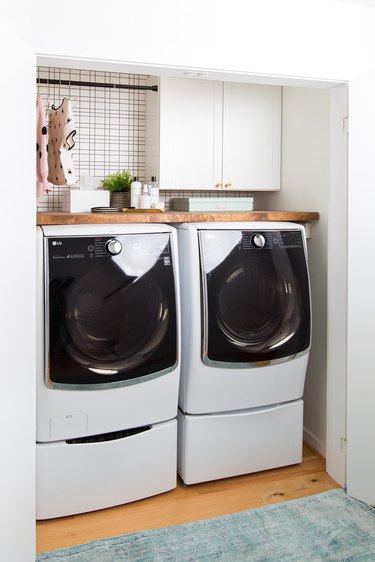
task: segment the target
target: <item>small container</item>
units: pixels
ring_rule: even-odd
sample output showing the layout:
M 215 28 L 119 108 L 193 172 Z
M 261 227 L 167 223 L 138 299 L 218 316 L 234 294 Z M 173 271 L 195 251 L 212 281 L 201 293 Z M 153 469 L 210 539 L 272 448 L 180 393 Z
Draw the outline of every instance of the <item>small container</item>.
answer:
M 158 208 L 159 200 L 159 189 L 157 181 L 155 176 L 151 176 L 151 181 L 149 185 L 149 191 L 151 202 L 151 208 Z
M 139 182 L 137 177 L 133 177 L 135 178 L 131 184 L 130 193 L 131 191 L 131 197 L 130 206 L 135 208 L 139 208 L 140 206 L 141 186 L 141 182 Z
M 143 209 L 147 209 L 151 208 L 151 200 L 147 184 L 144 184 L 143 187 L 142 193 L 140 197 L 140 208 Z
M 64 212 L 76 213 L 77 212 L 89 212 L 93 206 L 110 206 L 110 193 L 106 190 L 89 190 L 71 189 L 73 188 L 63 191 L 60 210 Z

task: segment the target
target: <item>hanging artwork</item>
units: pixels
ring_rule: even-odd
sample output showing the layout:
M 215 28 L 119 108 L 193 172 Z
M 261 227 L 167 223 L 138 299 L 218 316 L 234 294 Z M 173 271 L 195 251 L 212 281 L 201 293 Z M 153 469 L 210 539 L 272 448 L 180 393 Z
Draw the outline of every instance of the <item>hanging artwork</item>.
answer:
M 48 180 L 55 185 L 61 186 L 63 185 L 68 186 L 76 184 L 78 182 L 75 172 L 73 159 L 71 151 L 75 144 L 74 138 L 76 132 L 70 99 L 64 98 L 60 106 L 56 107 L 53 104 L 49 113 L 48 136 Z

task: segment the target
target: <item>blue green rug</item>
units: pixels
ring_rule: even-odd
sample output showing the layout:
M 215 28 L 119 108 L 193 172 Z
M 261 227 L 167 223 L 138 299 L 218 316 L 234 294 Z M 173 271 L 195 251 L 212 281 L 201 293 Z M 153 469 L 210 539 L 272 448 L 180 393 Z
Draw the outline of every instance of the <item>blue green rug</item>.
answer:
M 108 539 L 99 540 L 78 546 L 42 553 L 37 556 L 37 562 L 207 562 L 211 561 L 234 562 L 250 561 L 259 562 L 318 562 L 322 561 L 353 562 L 375 562 L 375 509 L 349 497 L 341 489 L 330 491 L 301 499 L 294 500 L 187 524 L 139 532 Z

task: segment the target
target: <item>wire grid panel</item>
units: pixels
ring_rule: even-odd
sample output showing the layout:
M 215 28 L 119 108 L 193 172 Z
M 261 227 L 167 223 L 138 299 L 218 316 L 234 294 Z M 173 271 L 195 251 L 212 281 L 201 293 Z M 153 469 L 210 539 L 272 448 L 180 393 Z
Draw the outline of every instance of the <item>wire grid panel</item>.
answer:
M 137 176 L 143 181 L 145 172 L 146 97 L 145 91 L 139 90 L 109 88 L 83 85 L 78 86 L 46 83 L 37 85 L 37 95 L 41 95 L 46 109 L 46 122 L 48 118 L 48 110 L 52 105 L 59 106 L 65 96 L 71 100 L 76 128 L 75 145 L 72 151 L 76 175 L 83 181 L 84 176 L 94 177 L 99 185 L 105 175 L 124 169 L 129 170 L 132 175 Z M 65 69 L 45 67 L 37 67 L 37 79 L 116 84 L 123 84 L 145 86 L 148 77 L 144 75 L 72 69 Z M 43 196 L 38 205 L 38 211 L 58 211 L 62 209 L 62 204 L 69 186 L 53 186 L 50 194 Z

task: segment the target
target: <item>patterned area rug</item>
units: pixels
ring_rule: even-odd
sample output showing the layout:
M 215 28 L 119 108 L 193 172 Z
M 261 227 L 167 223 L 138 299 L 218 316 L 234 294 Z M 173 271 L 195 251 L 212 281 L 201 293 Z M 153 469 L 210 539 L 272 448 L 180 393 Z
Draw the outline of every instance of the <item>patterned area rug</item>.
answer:
M 261 562 L 318 562 L 323 561 L 352 562 L 375 562 L 375 509 L 349 497 L 341 490 L 331 490 L 317 495 L 187 524 L 140 532 L 103 540 L 99 540 L 78 546 L 42 553 L 37 556 L 37 562 L 207 562 L 211 561 L 234 562 L 250 561 Z

